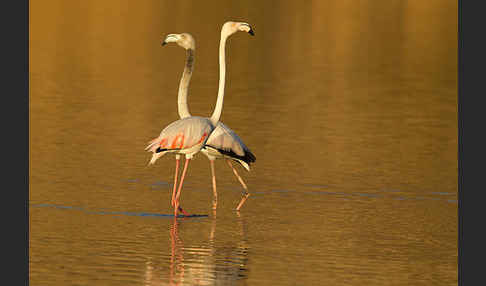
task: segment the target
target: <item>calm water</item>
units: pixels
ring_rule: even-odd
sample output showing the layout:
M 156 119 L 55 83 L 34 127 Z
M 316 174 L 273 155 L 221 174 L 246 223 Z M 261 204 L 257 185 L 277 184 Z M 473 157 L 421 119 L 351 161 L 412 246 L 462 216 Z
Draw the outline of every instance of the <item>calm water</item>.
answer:
M 457 1 L 240 1 L 52 1 L 30 1 L 30 226 L 29 268 L 31 285 L 457 285 Z M 190 87 L 189 103 L 192 115 L 210 116 L 215 103 L 218 83 L 218 48 L 220 27 L 227 20 L 249 21 L 256 33 L 255 38 L 240 32 L 231 37 L 227 45 L 227 82 L 222 121 L 235 130 L 258 158 L 249 173 L 238 167 L 252 194 L 239 214 L 233 211 L 240 197 L 241 187 L 224 161 L 216 161 L 219 201 L 217 212 L 211 210 L 212 195 L 209 162 L 201 153 L 191 162 L 181 200 L 185 209 L 201 216 L 174 220 L 169 202 L 175 162 L 172 156 L 163 157 L 154 166 L 146 167 L 151 154 L 144 151 L 147 142 L 158 135 L 164 126 L 177 119 L 177 91 L 186 53 L 176 45 L 160 46 L 161 40 L 168 33 L 191 32 L 197 41 L 195 72 Z

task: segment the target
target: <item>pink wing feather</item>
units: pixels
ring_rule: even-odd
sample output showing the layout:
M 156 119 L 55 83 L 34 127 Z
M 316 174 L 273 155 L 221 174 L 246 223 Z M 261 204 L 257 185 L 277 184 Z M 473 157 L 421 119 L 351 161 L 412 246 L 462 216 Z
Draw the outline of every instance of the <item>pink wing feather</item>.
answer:
M 201 117 L 193 116 L 174 121 L 165 128 L 162 131 L 158 137 L 150 141 L 148 145 L 145 149 L 146 151 L 154 153 L 151 162 L 152 164 L 161 156 L 168 152 L 176 152 L 190 148 L 200 144 L 201 148 L 207 140 L 209 136 L 214 128 L 209 119 Z

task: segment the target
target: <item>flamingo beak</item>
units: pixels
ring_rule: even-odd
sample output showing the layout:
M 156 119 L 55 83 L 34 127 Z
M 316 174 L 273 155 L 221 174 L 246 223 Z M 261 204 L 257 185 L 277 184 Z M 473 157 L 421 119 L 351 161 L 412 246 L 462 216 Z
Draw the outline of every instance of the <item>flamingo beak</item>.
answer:
M 249 28 L 251 29 L 247 32 L 251 35 L 254 36 L 254 32 L 252 28 Z

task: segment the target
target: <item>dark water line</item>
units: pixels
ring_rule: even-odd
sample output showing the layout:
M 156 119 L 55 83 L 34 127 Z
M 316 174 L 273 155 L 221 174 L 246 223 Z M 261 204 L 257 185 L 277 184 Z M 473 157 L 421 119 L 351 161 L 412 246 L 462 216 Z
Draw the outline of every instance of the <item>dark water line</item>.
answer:
M 67 206 L 51 204 L 30 204 L 29 207 L 44 207 L 62 209 L 66 209 L 82 211 L 89 214 L 110 215 L 121 215 L 132 216 L 149 217 L 172 218 L 175 216 L 171 214 L 148 213 L 146 212 L 136 212 L 116 211 L 94 210 L 89 210 L 82 207 L 72 206 Z M 194 214 L 187 216 L 177 216 L 183 218 L 204 217 L 208 217 L 208 215 Z

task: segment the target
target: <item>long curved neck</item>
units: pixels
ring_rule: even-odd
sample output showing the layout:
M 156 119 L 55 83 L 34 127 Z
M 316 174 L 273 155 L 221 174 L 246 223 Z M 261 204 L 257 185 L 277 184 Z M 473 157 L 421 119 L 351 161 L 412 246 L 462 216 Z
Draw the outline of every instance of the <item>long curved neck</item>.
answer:
M 181 119 L 186 117 L 190 117 L 191 115 L 189 111 L 187 101 L 188 89 L 194 66 L 195 56 L 194 57 L 195 51 L 194 49 L 187 49 L 187 55 L 186 64 L 180 81 L 178 93 L 178 112 Z
M 219 67 L 220 67 L 218 95 L 216 105 L 210 120 L 215 126 L 217 124 L 220 118 L 222 111 L 223 101 L 224 97 L 225 77 L 225 47 L 228 36 L 227 34 L 222 32 L 221 35 L 219 50 Z

